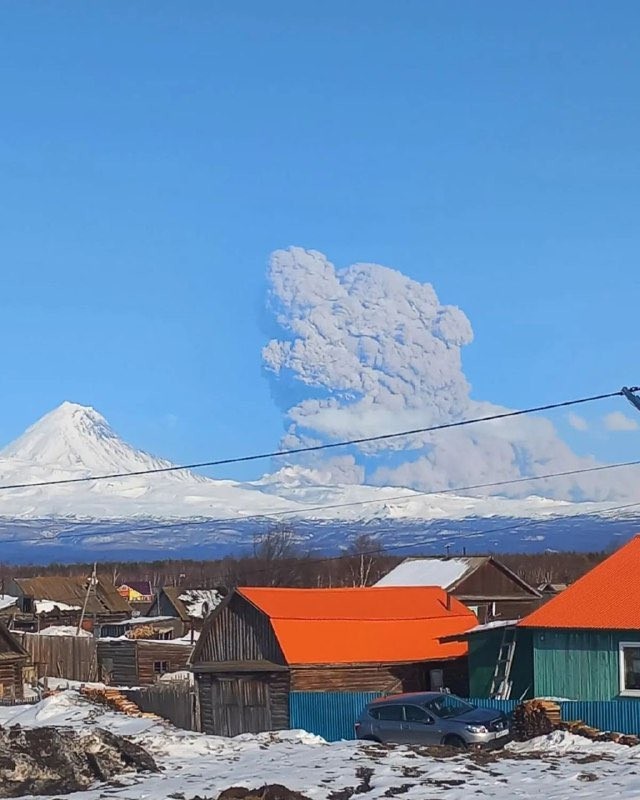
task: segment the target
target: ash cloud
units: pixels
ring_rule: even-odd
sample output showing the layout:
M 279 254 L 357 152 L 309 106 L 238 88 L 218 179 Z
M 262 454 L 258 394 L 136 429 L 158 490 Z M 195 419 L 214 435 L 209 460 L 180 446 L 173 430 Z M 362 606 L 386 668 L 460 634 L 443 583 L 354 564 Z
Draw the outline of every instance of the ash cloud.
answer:
M 269 266 L 269 306 L 283 335 L 264 346 L 263 360 L 287 419 L 288 430 L 282 442 L 285 448 L 422 427 L 507 410 L 490 402 L 475 401 L 462 367 L 462 349 L 474 339 L 470 321 L 459 307 L 441 304 L 433 287 L 378 264 L 358 263 L 339 270 L 321 252 L 295 247 L 273 252 Z M 313 459 L 316 469 L 336 482 L 362 482 L 403 486 L 430 491 L 591 467 L 596 460 L 576 455 L 561 438 L 548 418 L 523 417 L 444 431 L 366 444 L 339 458 Z M 538 494 L 556 498 L 606 500 L 636 496 L 634 473 L 617 471 L 614 476 L 604 473 L 520 484 L 484 492 L 514 496 Z

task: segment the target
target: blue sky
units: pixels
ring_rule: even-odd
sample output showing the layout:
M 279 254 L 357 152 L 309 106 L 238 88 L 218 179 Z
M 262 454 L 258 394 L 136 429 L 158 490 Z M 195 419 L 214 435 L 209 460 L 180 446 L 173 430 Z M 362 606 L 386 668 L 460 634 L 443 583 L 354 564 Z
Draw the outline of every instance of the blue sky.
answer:
M 283 434 L 283 420 L 261 368 L 261 348 L 273 334 L 273 323 L 264 311 L 268 254 L 289 244 L 322 250 L 338 267 L 365 260 L 394 267 L 415 280 L 432 282 L 442 302 L 461 306 L 472 323 L 476 340 L 463 350 L 463 368 L 477 398 L 517 407 L 640 383 L 637 324 L 640 179 L 638 4 L 634 2 L 322 2 L 82 2 L 30 3 L 8 0 L 1 7 L 3 98 L 0 131 L 0 335 L 2 339 L 0 442 L 7 442 L 65 398 L 95 406 L 132 443 L 180 462 L 271 449 Z M 574 431 L 562 416 L 554 418 L 575 451 L 618 460 L 637 456 L 638 432 L 605 431 L 598 419 L 607 411 L 628 409 L 617 403 L 583 410 L 590 430 Z M 260 473 L 256 466 L 227 473 L 243 477 Z

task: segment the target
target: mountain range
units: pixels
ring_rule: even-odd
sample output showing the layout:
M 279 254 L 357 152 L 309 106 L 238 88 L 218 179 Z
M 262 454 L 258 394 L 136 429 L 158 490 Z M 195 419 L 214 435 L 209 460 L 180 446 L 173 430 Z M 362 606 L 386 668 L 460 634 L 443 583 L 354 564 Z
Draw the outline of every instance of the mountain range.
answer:
M 348 536 L 364 529 L 382 538 L 387 547 L 441 547 L 444 540 L 486 546 L 500 529 L 518 532 L 509 541 L 549 546 L 551 531 L 574 529 L 581 520 L 589 520 L 591 529 L 604 530 L 597 538 L 607 540 L 636 525 L 636 509 L 611 516 L 607 504 L 565 502 L 534 496 L 521 499 L 459 496 L 452 493 L 426 494 L 403 488 L 360 485 L 320 485 L 311 471 L 299 466 L 287 466 L 257 481 L 245 482 L 208 478 L 183 469 L 153 474 L 45 486 L 33 484 L 170 468 L 171 463 L 134 448 L 117 435 L 100 413 L 88 407 L 66 401 L 32 425 L 18 438 L 0 451 L 0 540 L 4 557 L 22 561 L 38 552 L 38 559 L 79 557 L 78 548 L 89 558 L 97 549 L 103 559 L 116 551 L 121 554 L 193 553 L 205 548 L 218 554 L 247 546 L 256 533 L 283 521 L 294 527 L 313 549 L 335 550 Z

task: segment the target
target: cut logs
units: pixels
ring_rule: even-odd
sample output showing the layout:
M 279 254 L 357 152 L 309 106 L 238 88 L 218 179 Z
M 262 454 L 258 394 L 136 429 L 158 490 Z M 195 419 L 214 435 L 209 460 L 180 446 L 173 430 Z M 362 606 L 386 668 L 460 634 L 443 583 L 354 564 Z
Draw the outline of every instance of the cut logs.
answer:
M 561 722 L 560 705 L 551 701 L 533 699 L 523 703 L 516 707 L 513 713 L 512 731 L 515 738 L 522 741 L 548 734 L 557 728 Z
M 144 712 L 132 701 L 119 691 L 113 688 L 91 687 L 82 686 L 80 690 L 82 695 L 93 702 L 102 704 L 122 713 L 132 716 L 157 719 L 162 720 L 158 715 L 152 713 Z
M 534 699 L 523 703 L 516 707 L 513 713 L 512 732 L 515 738 L 522 741 L 548 734 L 555 730 L 563 730 L 596 741 L 609 741 L 630 746 L 640 745 L 640 737 L 612 732 L 604 732 L 579 720 L 562 722 L 560 706 L 556 703 L 548 700 Z

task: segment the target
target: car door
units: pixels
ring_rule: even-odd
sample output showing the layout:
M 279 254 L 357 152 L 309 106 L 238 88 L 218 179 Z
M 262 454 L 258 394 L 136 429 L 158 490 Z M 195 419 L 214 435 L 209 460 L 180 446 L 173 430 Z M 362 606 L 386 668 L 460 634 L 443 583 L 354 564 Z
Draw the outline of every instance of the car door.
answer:
M 404 720 L 403 715 L 403 706 L 400 704 L 378 705 L 368 713 L 375 721 L 372 727 L 374 735 L 383 742 L 398 743 L 402 743 L 405 732 L 403 729 Z
M 404 706 L 404 716 L 402 738 L 402 743 L 409 744 L 416 744 L 435 745 L 441 743 L 443 735 L 442 727 L 440 721 L 420 706 L 408 704 Z

